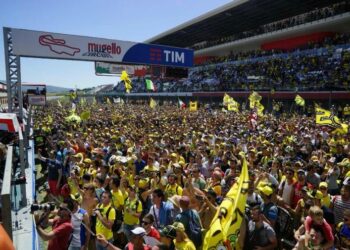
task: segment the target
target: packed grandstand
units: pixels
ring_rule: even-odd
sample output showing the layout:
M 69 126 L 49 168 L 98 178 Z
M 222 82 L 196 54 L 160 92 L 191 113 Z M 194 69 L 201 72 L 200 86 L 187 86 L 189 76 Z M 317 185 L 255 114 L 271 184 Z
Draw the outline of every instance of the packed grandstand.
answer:
M 41 247 L 50 249 L 168 249 L 172 250 L 257 249 L 350 249 L 350 134 L 348 128 L 350 120 L 350 1 L 311 1 L 241 0 L 234 1 L 150 39 L 148 43 L 195 49 L 195 66 L 188 69 L 188 76 L 167 76 L 166 67 L 157 72 L 150 70 L 125 79 L 115 86 L 105 85 L 84 93 L 70 92 L 69 97 L 50 102 L 44 107 L 36 107 L 33 112 L 33 134 L 27 139 L 34 140 L 37 178 L 35 188 L 40 205 L 32 206 L 36 231 L 41 239 Z M 0 162 L 4 165 L 7 146 L 0 145 Z M 14 137 L 9 143 L 18 143 Z

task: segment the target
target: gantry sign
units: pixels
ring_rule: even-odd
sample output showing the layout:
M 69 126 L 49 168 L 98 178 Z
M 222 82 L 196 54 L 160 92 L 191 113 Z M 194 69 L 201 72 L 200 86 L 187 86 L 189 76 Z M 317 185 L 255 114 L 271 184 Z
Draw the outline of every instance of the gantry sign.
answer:
M 9 104 L 9 112 L 13 110 L 15 102 L 22 103 L 22 97 L 17 93 L 21 93 L 20 78 L 20 57 L 47 58 L 88 61 L 111 62 L 126 64 L 155 65 L 177 67 L 192 67 L 193 63 L 193 50 L 167 46 L 140 43 L 108 39 L 80 36 L 38 31 L 8 28 L 4 28 L 4 41 L 7 79 Z

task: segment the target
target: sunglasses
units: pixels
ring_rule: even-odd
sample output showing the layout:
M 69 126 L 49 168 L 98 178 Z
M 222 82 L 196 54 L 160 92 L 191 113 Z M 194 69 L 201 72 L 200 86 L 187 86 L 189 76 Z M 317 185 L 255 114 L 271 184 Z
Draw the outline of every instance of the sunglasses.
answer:
M 63 207 L 59 207 L 58 210 L 61 211 L 61 210 L 68 211 L 68 209 Z
M 291 172 L 286 172 L 286 175 L 293 175 L 293 173 Z
M 85 190 L 94 190 L 92 188 L 84 187 L 82 188 Z
M 146 221 L 142 221 L 142 224 L 147 225 L 151 224 L 150 223 Z

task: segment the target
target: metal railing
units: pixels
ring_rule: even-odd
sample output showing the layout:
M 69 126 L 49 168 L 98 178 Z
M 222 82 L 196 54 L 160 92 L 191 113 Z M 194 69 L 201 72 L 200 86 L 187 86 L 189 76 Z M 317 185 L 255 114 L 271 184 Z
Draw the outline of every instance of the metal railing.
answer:
M 12 239 L 12 226 L 11 205 L 11 186 L 12 176 L 13 154 L 13 146 L 8 146 L 6 159 L 2 189 L 1 193 L 2 215 L 2 219 L 3 225 L 10 238 Z

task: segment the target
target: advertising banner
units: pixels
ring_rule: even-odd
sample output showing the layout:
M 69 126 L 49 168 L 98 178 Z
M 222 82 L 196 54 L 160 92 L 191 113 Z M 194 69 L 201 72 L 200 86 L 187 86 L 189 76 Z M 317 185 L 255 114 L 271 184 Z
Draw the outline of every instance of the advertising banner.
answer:
M 46 96 L 44 95 L 28 95 L 28 102 L 30 105 L 41 106 L 45 106 L 46 104 Z
M 123 72 L 121 71 L 126 71 L 129 75 L 133 75 L 139 70 L 146 70 L 147 68 L 147 66 L 143 65 L 130 65 L 114 63 L 100 62 L 95 62 L 95 74 L 98 75 L 119 75 Z
M 13 47 L 14 54 L 20 56 L 47 58 L 77 60 L 92 61 L 115 62 L 133 64 L 156 65 L 179 67 L 193 67 L 193 50 L 167 46 L 140 43 L 82 36 L 61 34 L 57 33 L 17 29 L 12 29 Z

